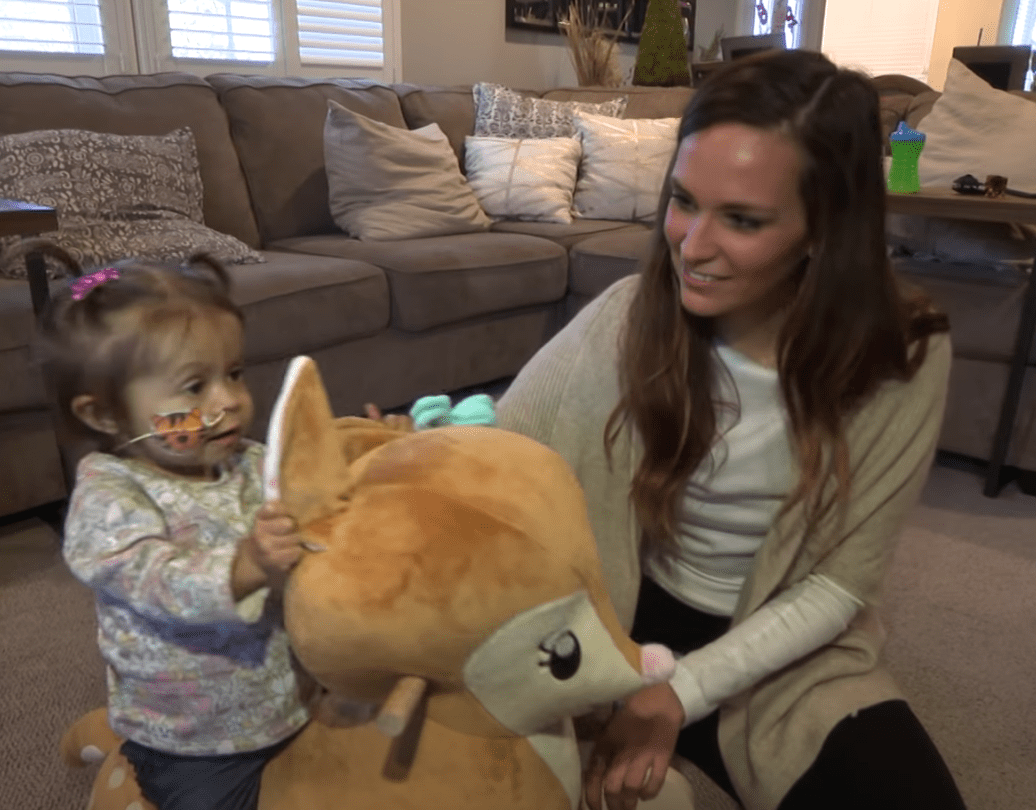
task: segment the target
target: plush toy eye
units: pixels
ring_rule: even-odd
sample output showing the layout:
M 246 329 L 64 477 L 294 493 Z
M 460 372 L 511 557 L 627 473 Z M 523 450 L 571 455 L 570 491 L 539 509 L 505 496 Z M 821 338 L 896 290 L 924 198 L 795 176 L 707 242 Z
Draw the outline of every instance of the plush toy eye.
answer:
M 544 666 L 549 666 L 552 676 L 559 680 L 566 680 L 570 678 L 578 671 L 581 661 L 581 652 L 578 640 L 571 631 L 566 631 L 556 635 L 539 645 L 540 650 L 549 655 L 549 660 L 540 662 Z

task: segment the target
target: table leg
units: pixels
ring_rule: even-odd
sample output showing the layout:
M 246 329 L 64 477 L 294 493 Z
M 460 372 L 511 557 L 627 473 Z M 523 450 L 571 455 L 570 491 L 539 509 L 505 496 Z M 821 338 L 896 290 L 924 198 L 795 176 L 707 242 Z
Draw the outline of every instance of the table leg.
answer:
M 49 300 L 49 288 L 46 273 L 45 259 L 42 253 L 31 251 L 25 255 L 25 261 L 34 315 L 38 318 Z
M 1004 395 L 983 491 L 986 497 L 997 497 L 1001 488 L 1001 473 L 1010 442 L 1025 374 L 1036 328 L 1036 257 L 1027 284 L 1017 331 L 1016 342 Z

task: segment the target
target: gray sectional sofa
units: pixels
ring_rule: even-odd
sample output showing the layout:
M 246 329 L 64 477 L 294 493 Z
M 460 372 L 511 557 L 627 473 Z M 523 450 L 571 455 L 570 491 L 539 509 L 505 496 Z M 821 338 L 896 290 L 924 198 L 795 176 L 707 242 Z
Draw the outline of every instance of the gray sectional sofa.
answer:
M 188 74 L 67 78 L 53 75 L 0 73 L 0 134 L 67 128 L 124 134 L 163 134 L 187 125 L 194 132 L 204 184 L 204 223 L 262 250 L 266 263 L 231 265 L 236 297 L 247 317 L 246 375 L 258 404 L 254 436 L 261 438 L 287 362 L 302 352 L 317 360 L 337 414 L 358 414 L 367 400 L 392 409 L 423 395 L 472 386 L 510 376 L 586 301 L 637 265 L 628 240 L 649 230 L 640 222 L 575 220 L 571 225 L 537 222 L 499 222 L 490 231 L 389 242 L 356 241 L 336 227 L 329 209 L 322 136 L 329 98 L 376 121 L 413 129 L 435 121 L 447 135 L 463 166 L 464 136 L 473 133 L 475 111 L 471 87 L 390 86 L 355 80 L 306 80 L 219 74 L 205 80 Z M 29 354 L 34 320 L 26 281 L 0 278 L 0 517 L 65 497 L 59 454 L 42 379 Z M 625 117 L 678 117 L 690 96 L 690 88 L 623 88 L 629 99 Z M 588 88 L 555 90 L 541 95 L 554 99 L 607 100 L 621 91 Z

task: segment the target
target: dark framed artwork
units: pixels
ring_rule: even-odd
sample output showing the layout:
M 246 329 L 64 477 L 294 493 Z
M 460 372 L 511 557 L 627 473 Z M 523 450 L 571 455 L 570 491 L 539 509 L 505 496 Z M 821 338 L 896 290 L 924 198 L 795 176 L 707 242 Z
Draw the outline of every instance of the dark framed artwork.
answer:
M 639 42 L 648 0 L 505 0 L 506 24 L 508 28 L 561 34 L 558 22 L 566 17 L 570 4 L 581 3 L 589 16 L 598 15 L 613 30 L 619 31 L 618 40 L 624 42 Z M 684 18 L 689 50 L 694 48 L 694 32 L 696 0 L 680 0 L 681 13 Z

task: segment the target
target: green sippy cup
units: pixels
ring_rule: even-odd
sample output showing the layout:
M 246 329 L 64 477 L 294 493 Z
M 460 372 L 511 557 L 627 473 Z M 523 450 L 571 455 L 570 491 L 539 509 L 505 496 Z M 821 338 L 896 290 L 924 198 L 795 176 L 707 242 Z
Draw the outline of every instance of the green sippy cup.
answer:
M 889 137 L 892 158 L 887 180 L 887 189 L 892 192 L 905 193 L 915 193 L 921 190 L 918 171 L 918 160 L 926 139 L 926 135 L 910 128 L 905 121 L 901 121 L 898 127 Z

